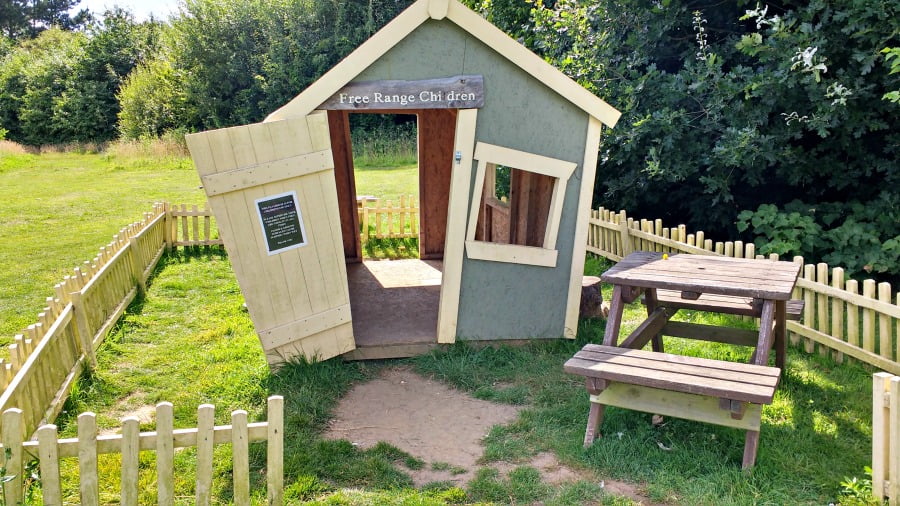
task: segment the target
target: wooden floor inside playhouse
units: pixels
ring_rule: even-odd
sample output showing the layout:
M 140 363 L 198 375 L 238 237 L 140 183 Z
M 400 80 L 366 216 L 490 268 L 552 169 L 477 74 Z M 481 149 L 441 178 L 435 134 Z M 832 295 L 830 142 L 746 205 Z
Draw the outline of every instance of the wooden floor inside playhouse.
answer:
M 422 353 L 436 345 L 437 318 L 442 276 L 442 260 L 403 259 L 397 260 L 367 261 L 347 264 L 347 269 L 353 327 L 357 350 L 344 357 L 351 359 L 403 357 Z

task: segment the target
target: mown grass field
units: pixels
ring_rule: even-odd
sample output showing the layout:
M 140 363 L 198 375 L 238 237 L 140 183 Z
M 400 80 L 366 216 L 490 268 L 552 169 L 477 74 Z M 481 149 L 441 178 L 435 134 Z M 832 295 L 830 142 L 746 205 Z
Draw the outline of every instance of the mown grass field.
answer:
M 605 494 L 599 482 L 609 477 L 636 483 L 654 501 L 678 504 L 825 504 L 835 501 L 845 476 L 861 476 L 870 459 L 870 371 L 793 350 L 774 403 L 764 409 L 760 455 L 753 473 L 740 472 L 743 432 L 671 418 L 659 427 L 650 424 L 650 415 L 610 408 L 602 429 L 607 436 L 587 451 L 580 447 L 589 403 L 581 379 L 563 374 L 561 364 L 585 342 L 601 340 L 603 322 L 581 322 L 578 341 L 542 341 L 523 346 L 478 349 L 461 344 L 438 353 L 405 361 L 413 368 L 484 399 L 525 406 L 517 422 L 493 429 L 486 438 L 484 463 L 503 460 L 521 465 L 509 476 L 498 476 L 485 467 L 465 490 L 438 483 L 416 491 L 404 470 L 430 464 L 385 444 L 363 451 L 347 441 L 324 441 L 320 436 L 335 404 L 354 384 L 375 376 L 388 362 L 294 364 L 272 373 L 266 365 L 226 255 L 217 249 L 196 249 L 165 258 L 151 280 L 146 297 L 136 301 L 98 353 L 99 367 L 79 384 L 58 422 L 64 435 L 75 434 L 75 414 L 89 410 L 98 413 L 101 427 L 116 428 L 121 417 L 164 400 L 175 403 L 176 427 L 195 426 L 197 405 L 207 402 L 217 405 L 217 423 L 226 423 L 231 409 L 248 409 L 252 422 L 264 416 L 266 396 L 278 393 L 286 397 L 286 484 L 289 503 L 338 504 L 435 504 L 458 503 L 631 504 L 628 500 Z M 20 283 L 21 297 L 3 295 L 4 305 L 25 306 L 26 315 L 37 312 L 50 287 L 65 271 L 89 256 L 117 230 L 157 200 L 201 202 L 195 174 L 188 160 L 175 161 L 167 170 L 151 163 L 104 160 L 103 155 L 45 156 L 0 160 L 2 208 L 0 266 L 5 281 L 30 268 L 35 273 Z M 553 451 L 563 463 L 592 477 L 560 488 L 543 483 L 537 470 L 525 465 L 529 457 L 541 451 Z M 746 360 L 749 350 L 669 338 L 666 351 L 730 360 Z M 230 501 L 230 451 L 226 445 L 217 448 L 215 494 L 221 503 Z M 192 450 L 177 455 L 178 494 L 186 505 L 192 502 Z M 101 461 L 104 503 L 115 501 L 119 465 L 112 456 Z M 155 501 L 153 453 L 142 453 L 142 504 Z M 76 253 L 63 236 L 72 229 L 97 234 L 93 245 L 86 237 Z M 19 216 L 46 216 L 14 234 L 6 223 Z M 626 314 L 624 328 L 631 329 L 643 318 L 643 309 L 635 304 Z M 71 476 L 76 464 L 68 461 L 67 499 L 77 503 L 78 490 Z M 253 472 L 254 501 L 264 501 L 264 475 Z M 255 471 L 264 465 L 263 449 L 257 444 L 251 452 Z M 699 313 L 685 313 L 686 318 L 711 324 L 713 317 Z M 591 260 L 586 269 L 593 274 L 605 269 L 606 263 Z M 43 186 L 42 199 L 22 197 Z M 29 266 L 39 250 L 44 252 L 40 265 Z M 44 282 L 42 267 L 58 270 Z M 38 504 L 41 490 L 35 486 L 31 499 Z M 46 210 L 61 209 L 65 218 Z

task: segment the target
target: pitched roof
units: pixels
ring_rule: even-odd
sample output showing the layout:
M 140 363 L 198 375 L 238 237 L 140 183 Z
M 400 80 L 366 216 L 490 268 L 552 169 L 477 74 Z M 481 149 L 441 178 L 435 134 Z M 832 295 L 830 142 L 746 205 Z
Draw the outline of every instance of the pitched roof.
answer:
M 302 116 L 309 114 L 428 19 L 440 20 L 446 18 L 546 85 L 577 106 L 609 127 L 614 127 L 621 113 L 513 39 L 489 22 L 456 0 L 418 0 L 295 98 L 268 116 L 265 121 L 272 121 Z

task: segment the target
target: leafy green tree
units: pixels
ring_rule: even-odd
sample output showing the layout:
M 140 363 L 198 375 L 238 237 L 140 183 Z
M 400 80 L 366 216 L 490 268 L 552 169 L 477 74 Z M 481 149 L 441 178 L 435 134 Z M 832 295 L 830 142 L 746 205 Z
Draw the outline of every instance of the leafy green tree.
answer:
M 1 0 L 0 5 L 0 34 L 12 39 L 33 38 L 43 31 L 51 27 L 55 27 L 66 30 L 72 30 L 84 26 L 91 18 L 89 11 L 82 9 L 74 15 L 70 15 L 70 11 L 79 4 L 82 0 Z
M 849 259 L 854 248 L 868 250 L 860 256 L 880 257 L 880 246 L 899 234 L 897 212 L 900 177 L 896 162 L 900 143 L 894 111 L 880 99 L 890 89 L 881 51 L 900 33 L 900 3 L 853 0 L 837 4 L 816 0 L 799 3 L 771 2 L 756 6 L 693 0 L 640 0 L 600 3 L 584 0 L 559 0 L 551 7 L 538 1 L 533 12 L 535 35 L 533 46 L 561 69 L 624 112 L 620 124 L 605 136 L 594 200 L 607 206 L 626 208 L 639 215 L 664 218 L 720 235 L 733 236 L 733 223 L 742 210 L 758 209 L 762 203 L 782 206 L 797 199 L 810 218 L 822 228 L 832 250 L 812 249 L 820 258 Z M 868 227 L 874 215 L 894 217 L 893 225 Z M 845 202 L 852 198 L 876 210 L 868 216 Z M 900 258 L 884 269 L 900 270 Z M 875 263 L 853 261 L 860 268 Z M 827 221 L 820 209 L 828 207 Z
M 135 23 L 132 14 L 124 10 L 117 8 L 104 13 L 100 21 L 91 24 L 87 32 L 87 39 L 82 56 L 74 65 L 73 71 L 65 83 L 65 91 L 54 100 L 53 116 L 60 136 L 68 141 L 105 141 L 117 136 L 117 117 L 120 106 L 116 96 L 126 76 L 155 49 L 156 35 L 160 28 L 156 23 Z
M 87 38 L 83 34 L 63 31 L 59 29 L 48 29 L 32 40 L 24 42 L 0 62 L 0 125 L 9 131 L 7 137 L 12 140 L 32 145 L 62 142 L 56 125 L 53 120 L 54 100 L 65 92 L 65 84 L 72 73 L 74 64 L 80 59 Z
M 184 84 L 180 74 L 175 70 L 167 59 L 155 59 L 141 65 L 129 74 L 117 97 L 121 106 L 121 110 L 118 117 L 118 124 L 121 135 L 126 138 L 156 138 L 170 131 L 175 131 L 182 127 L 182 121 L 189 115 Z

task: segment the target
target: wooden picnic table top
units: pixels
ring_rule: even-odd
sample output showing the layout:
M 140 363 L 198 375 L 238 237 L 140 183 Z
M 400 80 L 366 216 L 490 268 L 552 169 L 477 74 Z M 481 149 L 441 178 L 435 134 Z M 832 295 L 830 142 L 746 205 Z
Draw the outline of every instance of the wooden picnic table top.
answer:
M 745 259 L 715 256 L 684 254 L 673 254 L 664 259 L 662 253 L 638 251 L 630 254 L 600 277 L 603 282 L 634 287 L 678 290 L 684 292 L 705 293 L 748 297 L 773 300 L 789 300 L 801 268 L 799 263 L 759 259 Z

